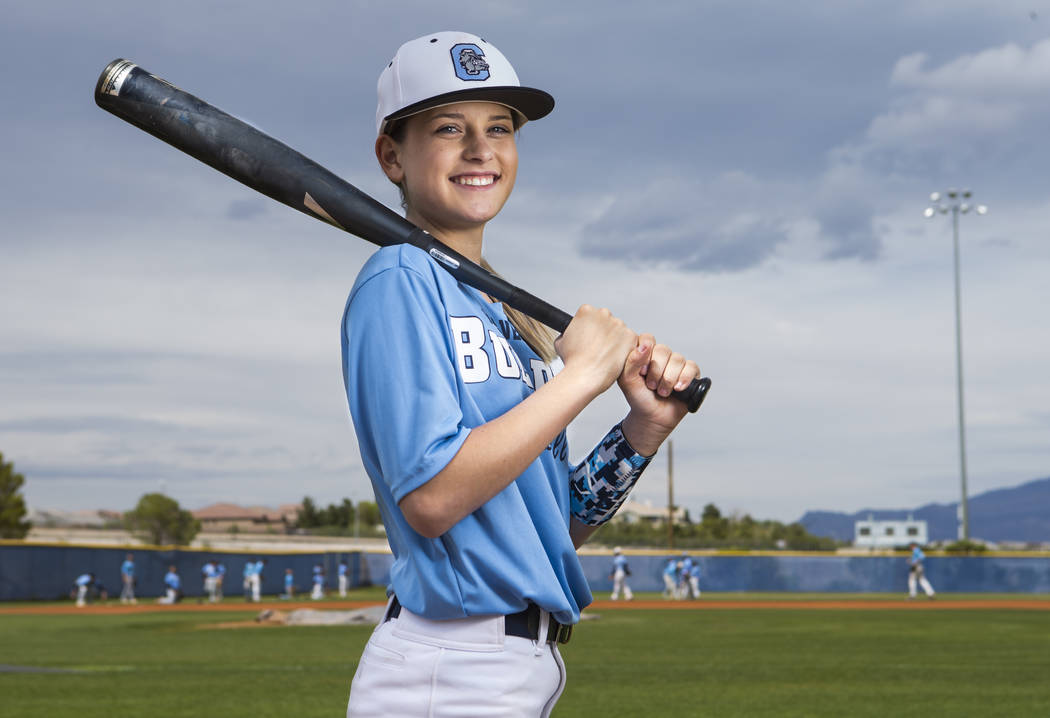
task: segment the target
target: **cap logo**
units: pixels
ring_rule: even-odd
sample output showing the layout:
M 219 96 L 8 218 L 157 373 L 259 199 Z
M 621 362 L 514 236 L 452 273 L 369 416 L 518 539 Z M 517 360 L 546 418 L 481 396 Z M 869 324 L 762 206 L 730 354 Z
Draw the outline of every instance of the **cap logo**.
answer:
M 484 58 L 484 53 L 478 45 L 471 43 L 455 44 L 451 49 L 451 55 L 456 76 L 460 79 L 466 81 L 483 81 L 489 79 L 489 65 Z

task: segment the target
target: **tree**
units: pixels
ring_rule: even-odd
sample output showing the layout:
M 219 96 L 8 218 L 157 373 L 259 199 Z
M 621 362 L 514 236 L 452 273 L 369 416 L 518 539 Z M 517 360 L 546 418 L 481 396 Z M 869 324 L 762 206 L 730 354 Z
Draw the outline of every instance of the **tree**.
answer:
M 723 518 L 719 509 L 712 503 L 708 503 L 703 510 L 700 525 L 703 531 L 713 538 L 720 540 L 727 538 L 729 531 L 729 521 L 725 518 Z
M 320 525 L 318 511 L 314 502 L 309 496 L 305 496 L 297 513 L 297 527 L 302 528 L 308 528 L 315 527 Z
M 31 523 L 24 520 L 27 510 L 21 490 L 25 480 L 22 475 L 14 472 L 13 462 L 4 462 L 2 453 L 0 453 L 0 538 L 11 539 L 20 539 L 25 537 L 31 527 Z
M 362 501 L 357 504 L 357 509 L 359 513 L 359 518 L 362 525 L 372 527 L 380 524 L 382 520 L 379 508 L 377 503 L 369 501 Z
M 125 527 L 145 542 L 157 545 L 188 545 L 200 530 L 200 522 L 194 518 L 190 512 L 181 509 L 177 501 L 160 493 L 150 493 L 142 496 L 134 509 L 125 513 L 124 518 Z

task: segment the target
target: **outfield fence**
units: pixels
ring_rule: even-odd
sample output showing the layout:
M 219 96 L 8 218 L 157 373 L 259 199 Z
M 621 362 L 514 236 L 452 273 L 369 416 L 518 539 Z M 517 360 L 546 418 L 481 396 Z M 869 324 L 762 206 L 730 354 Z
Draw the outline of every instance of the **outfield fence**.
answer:
M 85 573 L 94 573 L 112 599 L 119 596 L 122 586 L 120 567 L 128 553 L 132 553 L 135 566 L 136 596 L 144 598 L 157 597 L 165 592 L 164 577 L 170 566 L 174 566 L 181 579 L 184 596 L 204 596 L 202 567 L 209 561 L 221 563 L 227 568 L 222 588 L 225 595 L 244 596 L 243 575 L 246 562 L 266 561 L 262 574 L 261 593 L 275 594 L 283 592 L 286 569 L 292 568 L 297 593 L 310 592 L 314 565 L 321 565 L 326 575 L 326 584 L 329 589 L 337 587 L 337 568 L 340 560 L 347 561 L 349 585 L 365 585 L 371 580 L 362 573 L 364 564 L 360 552 L 304 551 L 268 551 L 240 552 L 168 547 L 116 547 L 110 546 L 33 544 L 16 542 L 0 542 L 0 600 L 52 600 L 69 596 L 76 578 Z
M 227 570 L 223 593 L 242 596 L 242 572 L 247 561 L 266 560 L 261 592 L 272 595 L 283 592 L 285 569 L 292 568 L 298 594 L 310 590 L 313 567 L 319 564 L 325 569 L 327 589 L 336 588 L 336 569 L 340 560 L 346 560 L 350 587 L 388 584 L 393 557 L 388 551 L 225 551 L 187 548 L 33 544 L 28 542 L 0 541 L 0 600 L 51 600 L 68 596 L 78 575 L 93 571 L 113 598 L 121 589 L 120 566 L 127 552 L 134 553 L 138 597 L 155 597 L 164 593 L 163 576 L 173 564 L 181 577 L 185 596 L 203 596 L 202 566 L 209 561 L 223 562 Z M 908 570 L 906 555 L 848 555 L 786 552 L 726 553 L 688 552 L 701 569 L 700 588 L 707 592 L 893 593 L 906 591 Z M 938 592 L 1050 594 L 1050 554 L 1016 555 L 950 556 L 931 553 L 925 563 L 926 576 Z M 628 550 L 629 584 L 634 591 L 651 592 L 664 590 L 663 571 L 669 560 L 681 558 L 683 554 Z M 587 580 L 595 594 L 612 590 L 610 553 L 584 553 L 580 558 Z

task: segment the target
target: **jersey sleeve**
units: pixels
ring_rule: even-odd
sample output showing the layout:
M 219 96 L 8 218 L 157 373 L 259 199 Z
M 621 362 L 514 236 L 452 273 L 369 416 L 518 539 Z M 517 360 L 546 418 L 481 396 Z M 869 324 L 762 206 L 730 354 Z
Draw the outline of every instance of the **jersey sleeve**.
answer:
M 344 374 L 349 404 L 362 455 L 368 468 L 380 474 L 396 502 L 428 481 L 449 463 L 468 436 L 471 427 L 463 426 L 457 373 L 449 351 L 447 320 L 439 291 L 433 279 L 402 265 L 381 271 L 357 287 L 348 304 L 344 322 Z

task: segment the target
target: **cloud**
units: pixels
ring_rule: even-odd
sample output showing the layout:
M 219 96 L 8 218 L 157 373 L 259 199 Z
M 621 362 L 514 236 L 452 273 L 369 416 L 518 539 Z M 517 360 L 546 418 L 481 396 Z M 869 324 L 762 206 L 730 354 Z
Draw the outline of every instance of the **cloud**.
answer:
M 789 237 L 784 218 L 759 204 L 761 185 L 752 178 L 736 172 L 723 175 L 709 185 L 694 181 L 656 180 L 643 190 L 620 194 L 607 200 L 607 207 L 597 218 L 584 226 L 579 247 L 582 255 L 633 263 L 659 264 L 682 270 L 714 273 L 738 271 L 757 265 L 770 256 Z M 750 199 L 751 205 L 742 205 L 739 198 L 729 202 L 724 201 L 730 195 Z

